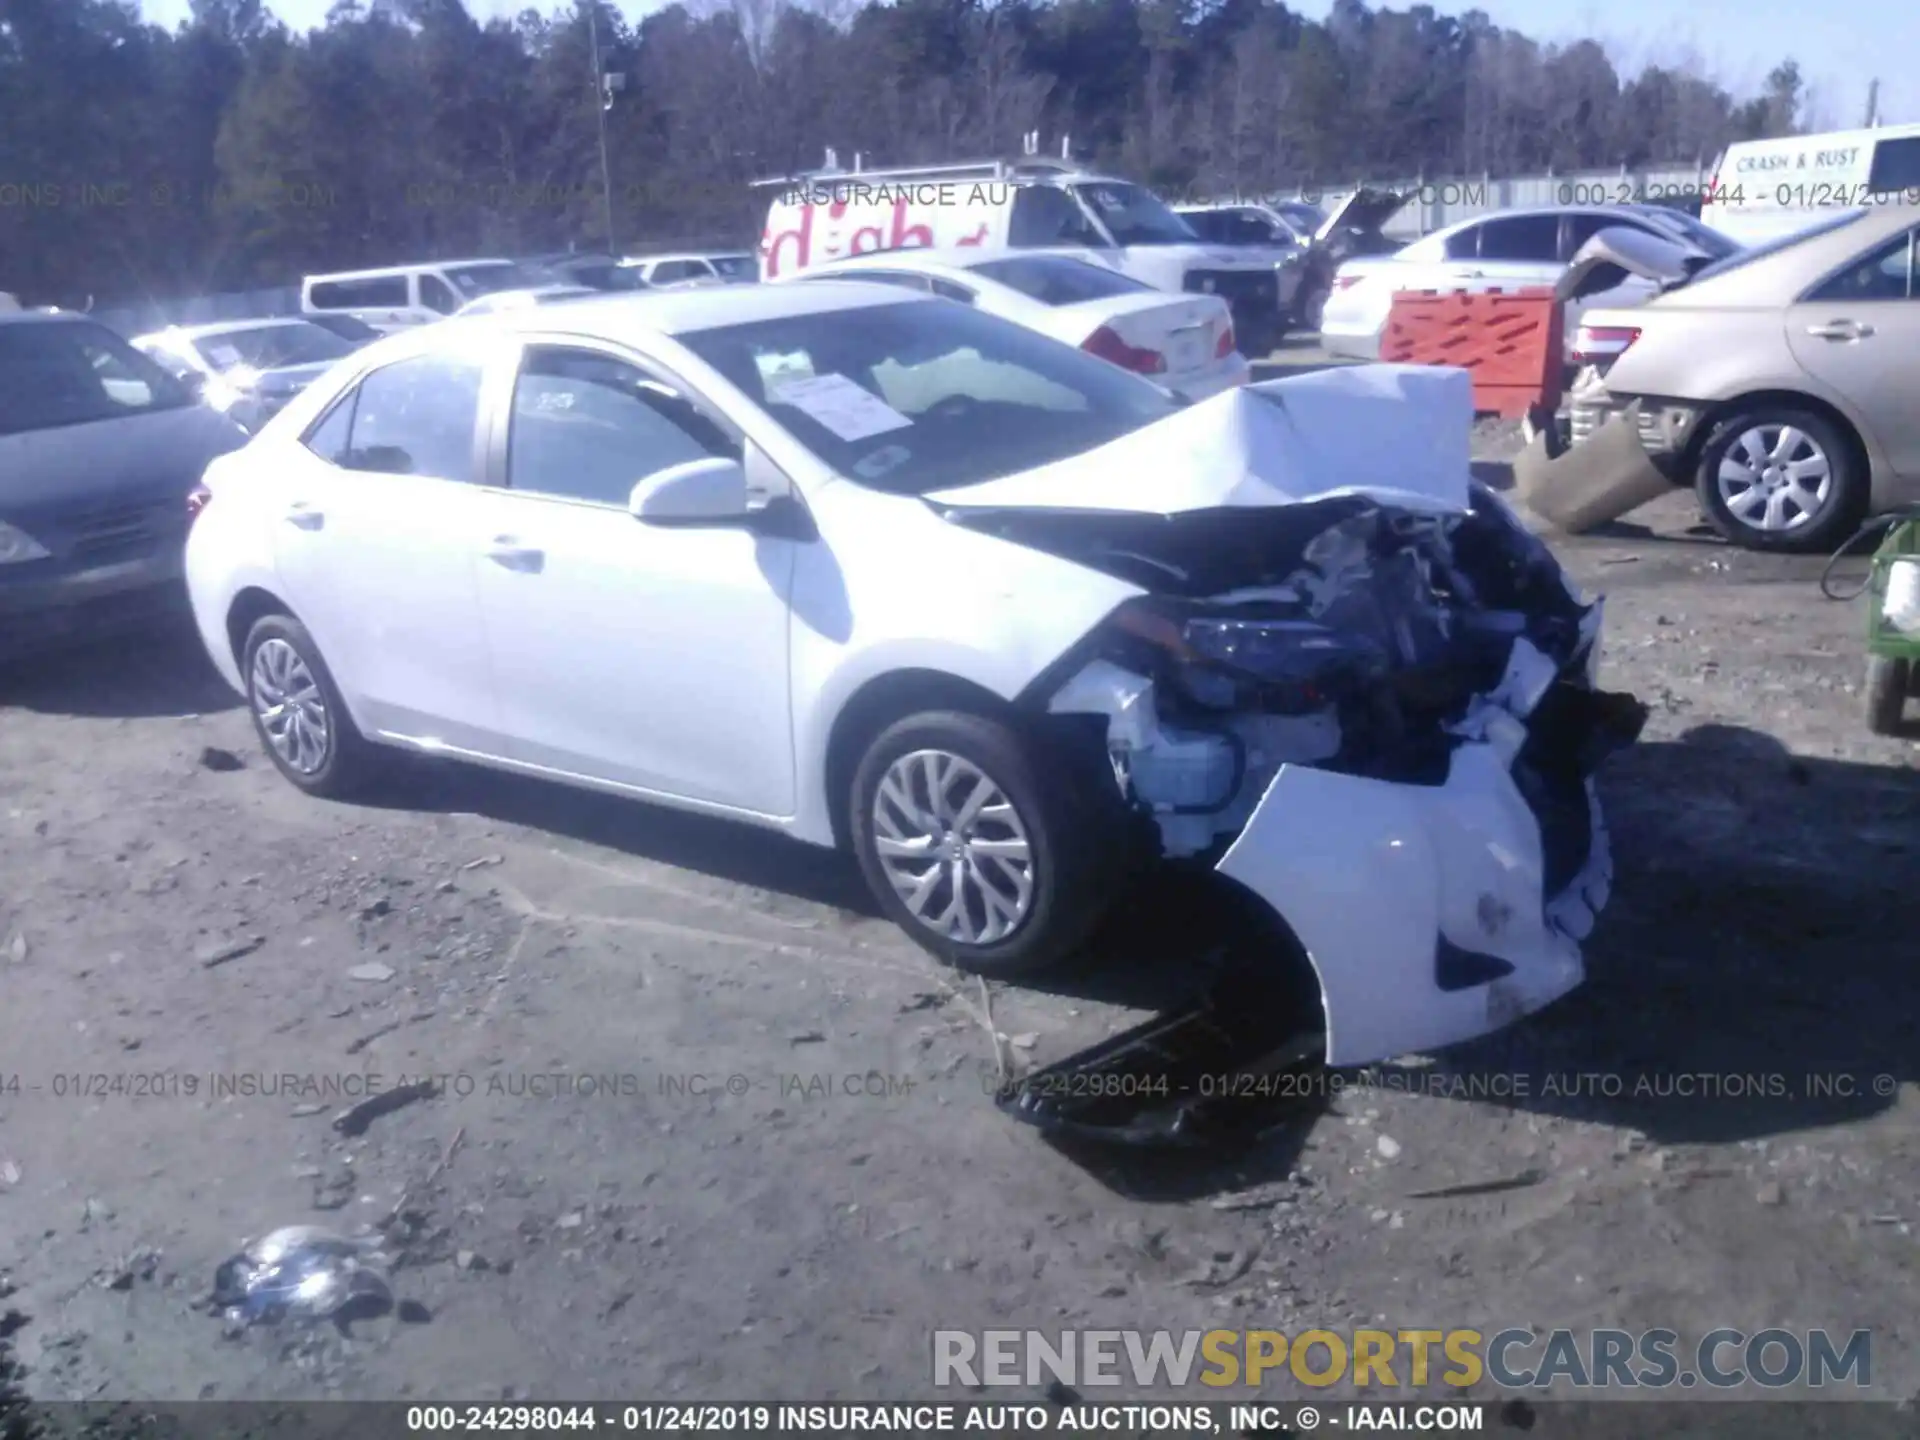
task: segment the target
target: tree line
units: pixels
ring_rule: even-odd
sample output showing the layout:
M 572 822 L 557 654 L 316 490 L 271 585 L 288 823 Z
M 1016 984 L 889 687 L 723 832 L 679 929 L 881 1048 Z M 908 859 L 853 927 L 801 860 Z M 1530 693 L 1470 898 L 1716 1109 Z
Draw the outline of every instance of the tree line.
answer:
M 293 32 L 260 0 L 192 0 L 193 17 L 173 31 L 145 23 L 129 0 L 0 0 L 0 286 L 34 302 L 110 304 L 293 283 L 301 273 L 443 256 L 605 247 L 610 209 L 614 244 L 626 252 L 677 244 L 751 244 L 768 198 L 749 182 L 819 166 L 827 148 L 880 165 L 1016 155 L 1026 133 L 1070 138 L 1075 155 L 1174 195 L 1256 194 L 1371 178 L 1521 173 L 1710 160 L 1731 140 L 1789 133 L 1802 124 L 1807 99 L 1796 64 L 1784 61 L 1756 96 L 1736 97 L 1688 64 L 1650 64 L 1626 76 L 1597 41 L 1548 46 L 1471 10 L 1456 16 L 1337 0 L 1325 21 L 1308 21 L 1278 0 L 695 0 L 630 23 L 600 0 L 479 24 L 459 0 L 339 0 L 314 32 Z

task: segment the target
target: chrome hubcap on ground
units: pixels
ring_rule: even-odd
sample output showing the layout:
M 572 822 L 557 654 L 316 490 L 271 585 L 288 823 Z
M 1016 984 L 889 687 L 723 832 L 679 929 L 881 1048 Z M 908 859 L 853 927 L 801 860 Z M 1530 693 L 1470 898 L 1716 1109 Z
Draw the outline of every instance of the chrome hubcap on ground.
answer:
M 304 776 L 316 773 L 326 761 L 329 752 L 331 733 L 327 709 L 314 675 L 297 650 L 283 639 L 271 638 L 259 645 L 252 661 L 250 681 L 252 703 L 257 718 L 274 751 L 290 767 Z
M 1818 443 L 1801 430 L 1789 425 L 1765 424 L 1746 429 L 1735 440 L 1722 457 L 1717 478 L 1718 491 L 1729 512 L 1742 523 L 1760 531 L 1781 532 L 1795 529 L 1811 520 L 1828 501 L 1833 481 L 1830 459 Z
M 1024 921 L 1033 903 L 1033 857 L 1025 826 L 1003 790 L 971 762 L 945 751 L 919 750 L 897 759 L 886 772 L 873 801 L 873 832 L 879 862 L 904 905 L 920 923 L 946 938 L 968 944 L 991 944 L 1007 938 Z

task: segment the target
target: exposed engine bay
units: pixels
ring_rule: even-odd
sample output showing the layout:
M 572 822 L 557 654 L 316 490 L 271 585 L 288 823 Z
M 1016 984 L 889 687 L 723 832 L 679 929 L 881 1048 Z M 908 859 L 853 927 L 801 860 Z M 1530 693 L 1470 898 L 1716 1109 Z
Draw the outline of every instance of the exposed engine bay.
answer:
M 1398 509 L 1355 496 L 1266 509 L 1216 509 L 1165 516 L 986 510 L 952 517 L 1125 578 L 1149 590 L 1058 668 L 1072 671 L 1046 702 L 1051 713 L 1105 716 L 1108 754 L 1121 792 L 1156 818 L 1167 857 L 1203 856 L 1239 833 L 1282 764 L 1400 783 L 1440 785 L 1461 740 L 1494 737 L 1512 751 L 1542 803 L 1579 783 L 1610 749 L 1634 740 L 1644 713 L 1631 698 L 1593 692 L 1591 674 L 1600 612 L 1571 591 L 1555 558 L 1491 489 L 1474 481 L 1468 510 L 1439 513 Z M 1545 706 L 1552 732 L 1531 738 L 1522 718 Z

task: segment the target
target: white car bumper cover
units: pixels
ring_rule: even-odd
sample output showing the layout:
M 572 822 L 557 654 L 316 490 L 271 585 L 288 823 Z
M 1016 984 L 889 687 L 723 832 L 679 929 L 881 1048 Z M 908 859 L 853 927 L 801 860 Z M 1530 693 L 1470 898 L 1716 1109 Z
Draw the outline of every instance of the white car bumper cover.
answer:
M 1362 1064 L 1442 1047 L 1490 1033 L 1552 1002 L 1578 985 L 1585 974 L 1579 945 L 1611 892 L 1612 864 L 1607 834 L 1597 802 L 1590 803 L 1593 835 L 1589 860 L 1571 887 L 1547 897 L 1541 830 L 1511 775 L 1501 746 L 1486 741 L 1463 744 L 1455 751 L 1448 780 L 1438 788 L 1391 783 L 1291 765 L 1281 768 L 1217 869 L 1271 904 L 1299 939 L 1318 974 L 1325 1014 L 1327 1063 L 1338 1066 Z M 1467 988 L 1441 989 L 1437 961 L 1442 942 L 1507 963 L 1510 973 Z

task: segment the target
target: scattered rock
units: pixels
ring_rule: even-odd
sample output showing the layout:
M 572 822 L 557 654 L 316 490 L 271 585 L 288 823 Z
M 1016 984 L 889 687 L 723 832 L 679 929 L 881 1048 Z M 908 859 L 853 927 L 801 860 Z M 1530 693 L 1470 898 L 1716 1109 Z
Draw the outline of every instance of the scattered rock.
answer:
M 824 1043 L 826 1038 L 823 1032 L 817 1031 L 806 1031 L 789 1036 L 790 1044 L 797 1045 L 819 1043 Z
M 315 1179 L 312 1190 L 311 1208 L 324 1211 L 338 1210 L 350 1203 L 358 1192 L 357 1178 L 351 1167 L 341 1162 Z
M 350 979 L 363 982 L 379 983 L 391 980 L 396 972 L 392 967 L 380 962 L 367 962 L 353 967 L 347 972 Z
M 10 1159 L 0 1160 L 0 1185 L 9 1188 L 17 1186 L 23 1178 L 23 1173 L 18 1163 Z
M 370 919 L 382 917 L 392 913 L 392 905 L 390 900 L 383 896 L 363 908 L 360 913 L 361 919 Z
M 460 866 L 463 871 L 470 871 L 489 866 L 502 864 L 504 857 L 497 854 L 479 857 Z
M 213 968 L 252 953 L 264 945 L 266 938 L 263 934 L 208 942 L 196 950 L 195 958 L 203 968 Z
M 19 963 L 27 960 L 30 953 L 29 941 L 23 931 L 15 930 L 10 936 L 7 943 L 7 954 L 12 961 Z
M 558 1229 L 576 1229 L 581 1227 L 585 1221 L 582 1213 L 576 1211 L 560 1216 L 557 1222 Z
M 82 1228 L 99 1223 L 105 1223 L 114 1219 L 114 1210 L 105 1202 L 90 1196 L 83 1202 L 81 1224 Z
M 436 893 L 443 894 L 451 894 L 456 892 L 458 888 L 455 882 L 449 879 L 441 882 L 435 887 Z
M 327 1107 L 322 1105 L 309 1103 L 295 1106 L 290 1112 L 292 1118 L 306 1118 L 323 1113 Z
M 1756 1193 L 1756 1199 L 1759 1204 L 1769 1206 L 1778 1206 L 1784 1202 L 1783 1186 L 1777 1181 L 1771 1180 L 1761 1184 Z
M 123 1292 L 131 1289 L 136 1281 L 151 1281 L 156 1274 L 161 1258 L 161 1252 L 145 1247 L 136 1250 L 113 1266 L 100 1273 L 97 1279 L 105 1288 Z
M 488 1271 L 493 1268 L 485 1257 L 472 1250 L 459 1250 L 455 1256 L 455 1264 L 459 1269 L 480 1272 Z
M 1377 1137 L 1376 1148 L 1379 1154 L 1384 1158 L 1390 1160 L 1396 1158 L 1401 1152 L 1402 1148 L 1400 1144 L 1390 1136 L 1383 1133 Z
M 924 991 L 915 994 L 898 1007 L 898 1013 L 904 1014 L 938 1008 L 945 1003 L 948 997 L 947 993 L 936 991 Z
M 1024 1032 L 1009 1037 L 1008 1043 L 1017 1049 L 1028 1050 L 1035 1048 L 1039 1039 L 1037 1032 Z
M 208 770 L 219 773 L 230 773 L 245 769 L 245 761 L 234 752 L 219 747 L 207 746 L 202 749 L 199 758 L 199 765 Z

